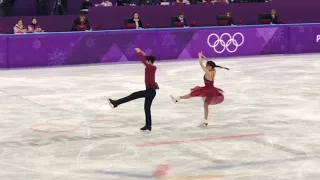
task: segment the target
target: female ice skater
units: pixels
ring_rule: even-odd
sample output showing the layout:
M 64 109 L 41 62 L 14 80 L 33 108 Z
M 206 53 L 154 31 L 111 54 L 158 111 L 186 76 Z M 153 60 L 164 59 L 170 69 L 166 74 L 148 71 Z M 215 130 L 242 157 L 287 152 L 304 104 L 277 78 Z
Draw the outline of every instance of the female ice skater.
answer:
M 204 101 L 204 120 L 198 125 L 201 126 L 207 126 L 208 124 L 208 112 L 209 114 L 208 107 L 210 105 L 214 105 L 223 102 L 224 98 L 223 92 L 221 89 L 214 87 L 214 80 L 216 72 L 215 67 L 222 68 L 229 70 L 229 69 L 224 67 L 218 66 L 212 61 L 207 61 L 206 65 L 203 64 L 203 62 L 202 58 L 205 58 L 201 51 L 198 55 L 199 55 L 199 62 L 201 67 L 205 73 L 204 78 L 204 80 L 205 86 L 203 87 L 196 86 L 195 88 L 191 89 L 191 93 L 189 94 L 177 97 L 172 97 L 174 96 L 170 95 L 172 99 L 174 102 L 178 102 L 182 99 L 188 99 L 194 97 L 202 97 Z
M 144 108 L 145 112 L 146 121 L 146 125 L 139 130 L 147 130 L 151 131 L 152 122 L 151 117 L 151 106 L 152 102 L 156 95 L 156 89 L 160 89 L 158 85 L 155 81 L 155 72 L 156 74 L 157 67 L 153 64 L 156 59 L 154 56 L 146 56 L 146 54 L 138 48 L 135 48 L 136 53 L 137 52 L 140 59 L 145 66 L 145 82 L 146 90 L 135 92 L 128 96 L 120 99 L 116 100 L 109 99 L 108 101 L 111 107 L 115 109 L 118 105 L 140 98 L 145 98 Z

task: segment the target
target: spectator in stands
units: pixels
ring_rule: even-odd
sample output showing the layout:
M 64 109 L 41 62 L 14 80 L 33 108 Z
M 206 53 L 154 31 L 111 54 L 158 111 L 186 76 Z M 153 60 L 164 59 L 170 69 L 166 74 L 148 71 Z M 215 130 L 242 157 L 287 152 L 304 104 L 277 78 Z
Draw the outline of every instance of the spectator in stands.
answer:
M 14 29 L 14 34 L 25 34 L 27 31 L 25 27 L 23 25 L 23 21 L 21 20 L 19 20 L 17 24 L 14 26 L 13 31 Z
M 270 18 L 271 24 L 278 24 L 278 18 L 276 14 L 276 10 L 274 9 L 272 9 L 270 14 Z
M 228 25 L 232 26 L 236 25 L 234 23 L 234 20 L 231 13 L 229 12 L 228 11 L 226 15 L 228 19 Z
M 14 0 L 0 0 L 0 17 L 5 17 L 12 16 L 13 14 L 13 10 Z
M 167 0 L 160 0 L 159 5 L 170 5 L 170 2 Z
M 182 12 L 181 11 L 176 19 L 175 17 L 173 21 L 173 25 L 174 27 L 174 23 L 183 23 L 185 28 L 186 27 L 188 26 L 185 16 L 184 18 L 184 13 Z
M 85 13 L 86 15 L 88 12 L 89 7 L 92 7 L 93 5 L 91 1 L 89 0 L 84 0 L 82 3 L 80 11 Z
M 106 6 L 104 7 L 108 6 L 112 6 L 112 3 L 108 0 L 103 0 L 103 2 L 102 3 L 97 5 L 98 6 Z
M 91 27 L 89 23 L 86 19 L 86 16 L 82 15 L 80 15 L 74 22 L 74 24 L 72 28 L 72 31 L 84 31 L 91 30 Z
M 41 29 L 40 25 L 38 25 L 36 18 L 33 18 L 31 24 L 28 25 L 28 33 L 32 33 L 43 32 L 45 31 Z
M 132 23 L 136 24 L 136 29 L 143 28 L 143 23 L 142 22 L 139 18 L 139 14 L 136 12 L 135 14 L 134 12 L 133 18 L 129 21 L 128 22 L 128 23 Z
M 190 1 L 188 0 L 174 0 L 176 1 L 172 4 L 177 5 L 190 5 Z
M 129 0 L 117 0 L 116 6 L 125 6 L 129 4 Z

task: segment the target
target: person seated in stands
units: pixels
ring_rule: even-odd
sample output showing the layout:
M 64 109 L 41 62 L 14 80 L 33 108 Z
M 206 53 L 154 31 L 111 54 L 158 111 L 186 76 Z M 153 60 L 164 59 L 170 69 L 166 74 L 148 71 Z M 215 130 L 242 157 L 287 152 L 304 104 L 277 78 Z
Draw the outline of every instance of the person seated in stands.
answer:
M 188 0 L 174 0 L 176 1 L 172 4 L 175 5 L 190 5 L 190 1 Z
M 228 19 L 228 25 L 233 26 L 235 25 L 234 22 L 232 15 L 230 12 L 226 12 L 228 13 L 226 15 Z
M 215 0 L 203 0 L 203 4 L 214 4 L 215 2 Z
M 155 1 L 153 0 L 142 0 L 141 5 L 155 5 Z
M 88 12 L 89 7 L 92 7 L 93 5 L 91 1 L 89 0 L 84 0 L 82 3 L 80 11 L 85 13 L 86 15 Z
M 129 1 L 130 0 L 117 0 L 116 6 L 126 6 L 130 4 Z
M 95 5 L 98 6 L 102 6 L 107 7 L 108 6 L 112 6 L 112 3 L 108 0 L 102 0 L 104 1 L 100 4 Z
M 136 12 L 135 14 L 134 12 L 133 18 L 128 21 L 128 23 L 131 23 L 136 24 L 136 29 L 143 28 L 143 26 L 142 22 L 139 18 L 139 14 Z
M 72 31 L 84 31 L 91 30 L 90 24 L 89 23 L 86 19 L 86 16 L 82 15 L 80 15 L 74 22 L 74 24 L 72 28 Z
M 43 32 L 45 31 L 41 29 L 40 25 L 38 25 L 36 18 L 33 18 L 31 22 L 32 23 L 28 25 L 28 33 L 32 33 Z
M 271 24 L 278 24 L 278 18 L 276 14 L 276 10 L 274 9 L 272 9 L 270 14 L 270 18 Z
M 180 12 L 177 18 L 174 19 L 173 23 L 184 23 L 184 27 L 187 27 L 188 26 L 185 16 L 184 18 L 184 13 L 182 12 Z
M 19 20 L 17 24 L 14 26 L 13 31 L 14 29 L 14 34 L 24 34 L 28 31 L 27 30 L 23 25 L 23 21 L 21 20 Z
M 160 0 L 159 5 L 170 5 L 170 2 L 167 0 Z

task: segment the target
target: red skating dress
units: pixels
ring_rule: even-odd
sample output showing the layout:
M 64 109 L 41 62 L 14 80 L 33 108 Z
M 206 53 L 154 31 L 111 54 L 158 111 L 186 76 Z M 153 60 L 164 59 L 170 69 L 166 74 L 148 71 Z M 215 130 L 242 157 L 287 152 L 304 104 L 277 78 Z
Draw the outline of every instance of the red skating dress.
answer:
M 205 104 L 209 105 L 213 105 L 218 104 L 224 101 L 224 99 L 223 90 L 222 90 L 218 88 L 214 87 L 214 81 L 211 81 L 207 80 L 204 76 L 204 81 L 205 85 L 206 86 L 202 87 L 197 86 L 192 89 L 190 95 L 193 97 L 202 97 L 202 100 L 203 98 Z

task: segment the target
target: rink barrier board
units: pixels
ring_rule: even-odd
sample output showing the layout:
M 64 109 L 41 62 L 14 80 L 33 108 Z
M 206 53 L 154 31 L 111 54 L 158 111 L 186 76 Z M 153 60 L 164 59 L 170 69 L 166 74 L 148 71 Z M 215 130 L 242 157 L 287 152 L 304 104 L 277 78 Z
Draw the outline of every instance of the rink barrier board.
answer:
M 147 53 L 156 56 L 158 60 L 185 60 L 197 58 L 197 53 L 201 51 L 208 57 L 222 57 L 255 56 L 273 54 L 282 54 L 315 53 L 320 52 L 320 24 L 289 24 L 287 25 L 266 25 L 246 26 L 224 27 L 206 27 L 184 28 L 145 29 L 141 30 L 121 30 L 74 32 L 48 33 L 14 35 L 0 35 L 0 68 L 14 68 L 39 67 L 69 65 L 101 63 L 99 64 L 112 63 L 125 63 L 139 61 L 133 48 L 139 47 Z

